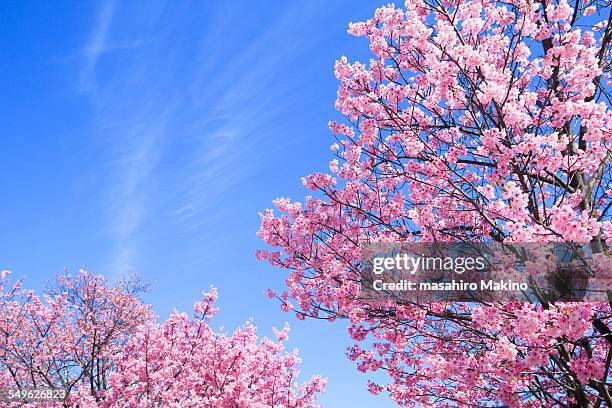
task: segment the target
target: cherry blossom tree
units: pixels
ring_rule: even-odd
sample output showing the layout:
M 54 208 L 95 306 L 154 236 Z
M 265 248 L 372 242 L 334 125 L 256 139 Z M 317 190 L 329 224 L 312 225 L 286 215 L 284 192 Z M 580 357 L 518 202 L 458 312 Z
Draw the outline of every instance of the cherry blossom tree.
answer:
M 284 353 L 282 342 L 287 339 L 288 326 L 281 331 L 274 330 L 277 342 L 267 339 L 258 341 L 254 326 L 248 322 L 229 336 L 215 333 L 207 324 L 216 311 L 214 304 L 217 294 L 214 289 L 204 295 L 203 300 L 195 304 L 192 320 L 184 313 L 174 312 L 162 325 L 145 326 L 132 336 L 115 360 L 116 367 L 110 376 L 110 389 L 104 394 L 101 402 L 88 393 L 79 402 L 84 407 L 98 408 L 134 406 L 143 407 L 256 407 L 278 407 L 297 408 L 314 407 L 319 394 L 323 391 L 325 383 L 318 375 L 299 387 L 296 383 L 299 361 L 296 353 Z
M 20 281 L 14 284 L 9 283 L 5 272 L 2 277 L 0 289 L 0 361 L 2 386 L 21 388 L 41 388 L 64 389 L 71 392 L 78 387 L 86 388 L 91 394 L 105 390 L 112 359 L 125 344 L 130 335 L 140 326 L 152 321 L 153 315 L 149 309 L 139 301 L 138 294 L 146 288 L 137 281 L 124 280 L 113 287 L 102 276 L 82 271 L 74 277 L 68 274 L 58 275 L 56 282 L 40 297 L 30 290 L 23 289 Z
M 454 0 L 407 0 L 402 9 L 391 5 L 377 9 L 371 20 L 349 24 L 349 34 L 368 39 L 373 56 L 366 64 L 341 57 L 334 66 L 339 88 L 335 107 L 346 119 L 329 125 L 336 138 L 328 172 L 314 173 L 302 179 L 305 186 L 314 192 L 302 203 L 283 198 L 273 202 L 279 214 L 268 208 L 261 216 L 260 238 L 275 249 L 258 251 L 258 257 L 288 271 L 286 290 L 276 295 L 285 311 L 294 311 L 299 318 L 347 319 L 354 344 L 347 354 L 362 372 L 385 370 L 390 381 L 369 384 L 374 395 L 384 391 L 401 406 L 589 407 L 612 406 L 610 368 L 612 357 L 609 303 L 538 302 L 469 303 L 364 302 L 361 292 L 362 245 L 379 242 L 551 242 L 570 241 L 589 245 L 594 257 L 606 260 L 612 228 L 610 77 L 611 7 L 608 1 Z
M 192 317 L 175 311 L 166 321 L 158 324 L 150 306 L 141 303 L 139 295 L 146 287 L 138 280 L 125 280 L 112 284 L 100 276 L 82 270 L 77 276 L 62 273 L 42 297 L 29 290 L 22 289 L 21 282 L 10 284 L 5 273 L 2 277 L 0 309 L 0 386 L 15 389 L 45 388 L 67 390 L 67 397 L 61 401 L 5 400 L 3 406 L 107 408 L 132 407 L 314 407 L 325 383 L 318 375 L 302 385 L 297 383 L 299 360 L 296 354 L 284 352 L 283 342 L 287 339 L 288 327 L 280 331 L 274 330 L 277 340 L 258 339 L 253 325 L 248 322 L 230 335 L 213 331 L 208 324 L 215 311 L 216 289 L 204 294 L 203 299 L 195 304 Z

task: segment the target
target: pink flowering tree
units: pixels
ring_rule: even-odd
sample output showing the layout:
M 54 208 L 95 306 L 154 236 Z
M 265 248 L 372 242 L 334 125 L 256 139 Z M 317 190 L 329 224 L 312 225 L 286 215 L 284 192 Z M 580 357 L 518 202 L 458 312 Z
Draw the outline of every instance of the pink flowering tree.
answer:
M 215 333 L 207 324 L 216 311 L 214 304 L 218 293 L 214 290 L 204 294 L 203 300 L 195 304 L 192 319 L 185 313 L 174 312 L 162 325 L 144 326 L 134 334 L 115 360 L 116 366 L 109 378 L 109 390 L 102 395 L 102 402 L 86 392 L 84 398 L 78 400 L 80 406 L 93 408 L 148 407 L 213 407 L 226 408 L 277 407 L 298 408 L 315 407 L 317 398 L 323 390 L 325 383 L 318 375 L 303 385 L 296 384 L 300 360 L 295 353 L 284 353 L 283 341 L 287 339 L 288 327 L 280 331 L 274 330 L 277 341 L 266 339 L 258 341 L 253 324 L 247 323 L 229 335 Z
M 344 56 L 334 64 L 339 86 L 336 108 L 346 119 L 329 125 L 336 138 L 328 172 L 308 175 L 302 183 L 313 192 L 303 203 L 282 198 L 273 202 L 280 214 L 266 209 L 258 235 L 275 250 L 258 251 L 258 257 L 288 271 L 286 291 L 277 294 L 283 309 L 296 311 L 298 318 L 347 319 L 354 344 L 347 354 L 362 372 L 385 370 L 390 381 L 370 384 L 371 393 L 385 392 L 401 406 L 589 407 L 612 406 L 610 306 L 606 303 L 439 303 L 389 302 L 376 305 L 362 300 L 360 266 L 363 245 L 375 242 L 575 242 L 588 244 L 595 258 L 606 258 L 612 236 L 611 135 L 610 86 L 610 42 L 612 38 L 612 18 L 608 2 L 510 0 L 502 3 L 494 0 L 407 0 L 403 8 L 380 7 L 369 21 L 350 24 L 349 33 L 369 40 L 372 57 L 367 63 L 351 62 Z
M 92 394 L 105 390 L 113 358 L 126 343 L 130 335 L 140 326 L 151 321 L 153 316 L 150 310 L 138 300 L 138 294 L 145 288 L 137 281 L 122 281 L 116 285 L 111 285 L 101 276 L 82 271 L 76 276 L 64 274 L 58 276 L 56 282 L 40 297 L 32 291 L 23 289 L 20 282 L 11 285 L 4 272 L 0 284 L 0 381 L 3 387 L 18 388 L 43 388 L 64 389 L 71 392 L 79 386 Z
M 113 285 L 99 275 L 81 271 L 77 276 L 60 275 L 55 284 L 40 297 L 31 291 L 22 289 L 20 283 L 10 284 L 3 275 L 0 296 L 0 386 L 13 389 L 46 388 L 67 390 L 67 397 L 62 401 L 4 401 L 2 406 L 107 408 L 132 407 L 293 407 L 297 408 L 314 407 L 325 383 L 318 375 L 301 386 L 297 382 L 299 360 L 296 354 L 284 352 L 283 342 L 287 337 L 288 327 L 281 331 L 274 330 L 277 340 L 258 339 L 253 326 L 247 323 L 230 335 L 214 332 L 208 324 L 215 311 L 216 290 L 205 293 L 203 299 L 194 305 L 193 317 L 175 311 L 164 323 L 155 323 L 155 316 L 151 309 L 140 301 L 139 294 L 146 288 L 138 281 L 123 281 Z

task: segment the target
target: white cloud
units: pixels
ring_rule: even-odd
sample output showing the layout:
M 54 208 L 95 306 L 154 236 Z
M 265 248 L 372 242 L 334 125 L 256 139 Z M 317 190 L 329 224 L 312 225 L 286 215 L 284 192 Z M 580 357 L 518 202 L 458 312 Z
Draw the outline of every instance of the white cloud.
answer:
M 115 8 L 115 3 L 112 1 L 105 1 L 100 8 L 95 27 L 90 36 L 88 43 L 84 49 L 84 62 L 80 77 L 80 87 L 81 91 L 92 91 L 95 87 L 95 71 L 98 60 L 101 55 L 107 51 L 107 37 L 112 21 Z
M 262 158 L 252 153 L 262 150 L 260 145 L 273 137 L 278 128 L 274 122 L 279 101 L 285 101 L 285 87 L 274 86 L 274 70 L 282 66 L 285 60 L 298 53 L 299 38 L 278 38 L 278 32 L 292 32 L 291 25 L 304 13 L 303 6 L 292 6 L 283 17 L 254 37 L 239 39 L 240 49 L 228 58 L 224 53 L 226 48 L 220 40 L 229 26 L 235 22 L 220 18 L 209 18 L 214 27 L 206 27 L 207 38 L 197 42 L 204 45 L 189 51 L 194 55 L 187 60 L 173 37 L 185 16 L 134 15 L 128 12 L 122 13 L 139 22 L 139 29 L 131 31 L 124 29 L 126 22 L 120 19 L 114 3 L 106 2 L 101 9 L 85 50 L 80 82 L 94 102 L 97 116 L 98 143 L 103 146 L 107 173 L 100 176 L 108 220 L 108 231 L 114 243 L 108 272 L 138 272 L 142 249 L 150 238 L 151 226 L 164 217 L 173 222 L 178 232 L 208 231 L 218 220 L 229 190 L 243 182 Z M 107 55 L 109 66 L 118 66 L 122 69 L 95 73 L 101 55 L 117 48 L 109 44 L 109 37 L 122 39 L 127 44 L 141 44 L 129 37 L 147 38 L 146 46 L 137 52 L 131 52 L 131 47 L 122 47 L 128 52 Z M 167 152 L 178 144 L 181 157 L 177 160 Z M 194 246 L 200 244 L 190 239 L 183 244 Z M 160 175 L 169 185 L 160 186 Z M 276 53 L 266 52 L 274 46 Z

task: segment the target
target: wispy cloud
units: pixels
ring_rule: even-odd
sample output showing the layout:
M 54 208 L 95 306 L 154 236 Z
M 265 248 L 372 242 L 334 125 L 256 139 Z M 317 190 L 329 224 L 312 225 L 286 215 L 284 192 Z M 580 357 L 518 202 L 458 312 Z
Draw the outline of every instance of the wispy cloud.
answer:
M 140 234 L 143 226 L 155 211 L 153 196 L 156 185 L 153 174 L 159 164 L 167 132 L 167 124 L 174 114 L 174 100 L 159 93 L 154 85 L 155 73 L 144 69 L 151 62 L 133 50 L 141 45 L 139 33 L 125 32 L 125 23 L 117 16 L 118 6 L 112 1 L 106 1 L 99 10 L 96 21 L 83 52 L 82 67 L 79 78 L 81 91 L 86 91 L 92 102 L 96 115 L 95 142 L 106 171 L 99 175 L 100 189 L 103 193 L 103 204 L 107 218 L 107 230 L 113 242 L 107 267 L 110 274 L 139 272 L 140 244 Z M 108 58 L 110 68 L 120 66 L 121 70 L 104 71 L 96 68 L 102 55 Z M 126 52 L 122 54 L 109 54 L 120 50 Z M 115 26 L 119 32 L 112 32 Z M 124 38 L 120 43 L 116 38 Z
M 152 174 L 158 164 L 163 147 L 163 139 L 166 133 L 166 124 L 168 113 L 157 111 L 154 106 L 141 108 L 140 113 L 130 112 L 137 117 L 129 117 L 133 124 L 120 123 L 115 129 L 110 129 L 115 135 L 112 148 L 116 157 L 111 163 L 111 175 L 113 180 L 108 191 L 109 229 L 113 235 L 114 245 L 111 266 L 112 271 L 120 273 L 130 273 L 138 270 L 138 245 L 136 237 L 143 224 L 155 208 L 151 199 L 152 189 L 156 186 L 151 182 Z
M 107 49 L 107 35 L 111 25 L 115 8 L 115 2 L 108 0 L 103 3 L 99 11 L 94 29 L 91 33 L 89 40 L 84 50 L 84 61 L 80 76 L 80 91 L 89 91 L 95 88 L 95 70 L 99 58 Z
M 197 158 L 193 163 L 193 170 L 186 183 L 188 187 L 180 198 L 175 214 L 179 226 L 186 232 L 217 224 L 223 207 L 220 203 L 228 200 L 227 193 L 238 184 L 244 181 L 261 160 L 265 160 L 264 151 L 271 151 L 274 146 L 268 145 L 264 150 L 260 147 L 275 137 L 275 133 L 281 130 L 278 124 L 278 104 L 298 97 L 284 94 L 291 86 L 282 87 L 274 86 L 277 79 L 276 71 L 297 55 L 300 46 L 304 39 L 289 35 L 280 37 L 278 33 L 292 33 L 292 25 L 307 20 L 310 11 L 303 3 L 289 6 L 275 22 L 241 45 L 240 52 L 233 53 L 231 59 L 217 59 L 219 66 L 212 66 L 208 62 L 194 80 L 194 84 L 202 84 L 215 74 L 215 83 L 222 86 L 221 92 L 215 91 L 207 93 L 207 97 L 214 101 L 206 115 L 208 122 L 201 124 L 196 145 Z M 209 61 L 214 60 L 204 51 L 201 56 Z M 270 53 L 271 48 L 276 52 Z
M 278 38 L 278 32 L 291 32 L 291 25 L 305 15 L 304 5 L 290 6 L 272 25 L 252 36 L 233 39 L 239 43 L 222 45 L 229 27 L 237 22 L 221 15 L 209 19 L 204 38 L 196 42 L 200 47 L 190 48 L 177 45 L 176 31 L 189 13 L 185 10 L 169 16 L 152 13 L 137 16 L 122 9 L 122 14 L 134 19 L 141 18 L 137 29 L 127 31 L 114 3 L 106 2 L 101 9 L 86 46 L 80 80 L 82 89 L 88 91 L 96 108 L 100 143 L 105 146 L 108 172 L 102 175 L 108 219 L 108 229 L 114 243 L 109 267 L 112 272 L 139 272 L 141 252 L 160 222 L 173 223 L 175 232 L 190 234 L 184 245 L 198 246 L 203 235 L 223 213 L 229 191 L 244 181 L 263 158 L 254 153 L 263 151 L 261 145 L 280 131 L 275 119 L 278 101 L 286 100 L 285 87 L 274 86 L 275 70 L 298 52 L 299 38 Z M 122 48 L 123 52 L 106 56 L 111 70 L 95 72 L 101 56 L 116 48 L 109 44 L 110 37 L 128 44 L 138 43 L 132 37 L 152 39 L 136 53 L 129 47 Z M 227 48 L 240 47 L 236 52 L 228 53 Z M 267 52 L 272 46 L 274 53 Z

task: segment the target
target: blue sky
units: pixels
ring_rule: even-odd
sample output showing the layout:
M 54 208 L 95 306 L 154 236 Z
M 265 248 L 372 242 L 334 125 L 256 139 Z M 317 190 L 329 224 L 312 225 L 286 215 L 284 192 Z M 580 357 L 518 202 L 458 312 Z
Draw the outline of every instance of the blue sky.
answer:
M 366 380 L 343 355 L 349 342 L 343 323 L 298 322 L 263 295 L 264 289 L 281 287 L 285 274 L 255 259 L 254 251 L 262 246 L 255 234 L 259 224 L 258 212 L 270 206 L 271 200 L 282 195 L 299 201 L 306 195 L 299 178 L 313 171 L 326 169 L 333 140 L 326 123 L 338 117 L 333 107 L 337 87 L 332 64 L 337 57 L 367 58 L 367 43 L 346 34 L 347 23 L 370 17 L 377 4 L 372 2 L 315 1 L 237 2 L 57 2 L 17 1 L 0 3 L 0 79 L 2 86 L 0 173 L 1 204 L 0 267 L 27 278 L 27 285 L 37 288 L 66 266 L 74 271 L 82 266 L 116 279 L 122 272 L 137 272 L 153 285 L 146 298 L 163 317 L 174 308 L 186 311 L 210 284 L 219 288 L 221 312 L 215 322 L 229 329 L 252 317 L 261 335 L 272 335 L 269 328 L 292 324 L 289 346 L 300 350 L 304 378 L 318 372 L 329 379 L 328 392 L 321 401 L 328 407 L 392 407 L 385 398 L 369 396 L 365 388 Z

